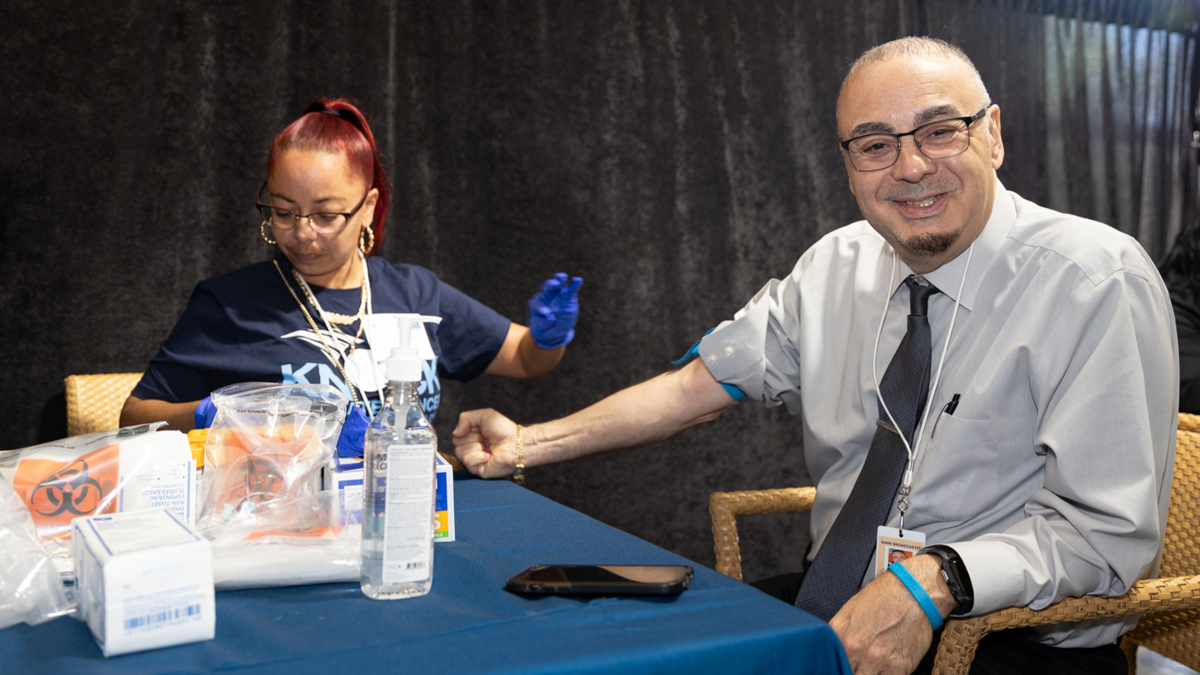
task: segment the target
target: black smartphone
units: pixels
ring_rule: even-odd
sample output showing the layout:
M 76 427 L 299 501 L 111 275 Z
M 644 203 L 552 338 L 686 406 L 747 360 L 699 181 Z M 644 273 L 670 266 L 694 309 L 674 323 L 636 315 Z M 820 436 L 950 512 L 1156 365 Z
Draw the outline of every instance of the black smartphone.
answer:
M 685 565 L 533 565 L 507 580 L 506 591 L 528 595 L 598 596 L 671 596 L 681 594 L 693 577 L 693 568 Z

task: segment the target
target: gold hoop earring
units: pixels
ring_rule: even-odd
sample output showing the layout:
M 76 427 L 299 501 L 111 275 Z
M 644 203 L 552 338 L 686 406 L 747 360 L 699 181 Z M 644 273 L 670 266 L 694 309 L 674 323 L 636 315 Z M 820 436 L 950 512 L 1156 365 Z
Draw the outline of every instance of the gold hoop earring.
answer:
M 277 242 L 270 237 L 267 233 L 267 228 L 268 224 L 265 219 L 260 226 L 260 234 L 262 238 L 267 244 L 271 245 L 275 245 Z
M 362 230 L 365 237 L 360 237 L 360 242 L 359 247 L 364 255 L 370 255 L 375 246 L 375 241 L 373 232 L 370 226 Z

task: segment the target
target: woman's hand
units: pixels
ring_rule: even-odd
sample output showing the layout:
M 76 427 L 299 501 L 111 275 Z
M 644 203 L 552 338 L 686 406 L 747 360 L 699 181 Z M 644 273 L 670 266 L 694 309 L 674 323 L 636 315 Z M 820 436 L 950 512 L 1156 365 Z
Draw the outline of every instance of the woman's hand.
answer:
M 195 429 L 206 429 L 211 427 L 216 415 L 217 410 L 210 395 L 201 400 L 197 405 L 194 414 Z
M 356 405 L 350 403 L 347 416 L 343 424 L 336 446 L 336 451 L 339 457 L 359 458 L 365 456 L 365 434 L 370 422 L 363 410 Z
M 573 339 L 575 325 L 578 317 L 579 307 L 577 296 L 583 281 L 580 277 L 574 277 L 567 283 L 568 274 L 558 273 L 552 278 L 544 282 L 541 291 L 531 298 L 528 305 L 530 319 L 529 326 L 537 345 L 544 349 L 554 349 L 565 345 Z

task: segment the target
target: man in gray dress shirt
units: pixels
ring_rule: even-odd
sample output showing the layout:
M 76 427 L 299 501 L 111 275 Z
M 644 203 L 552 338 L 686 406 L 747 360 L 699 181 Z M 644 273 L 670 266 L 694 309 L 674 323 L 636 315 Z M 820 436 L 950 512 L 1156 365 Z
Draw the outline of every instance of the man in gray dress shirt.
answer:
M 1173 459 L 1178 370 L 1174 325 L 1167 293 L 1150 259 L 1134 240 L 1105 225 L 1041 208 L 1002 188 L 995 174 L 1004 157 L 999 114 L 973 65 L 959 50 L 935 39 L 906 38 L 870 50 L 851 67 L 839 96 L 837 119 L 851 189 L 866 219 L 826 235 L 800 258 L 789 277 L 771 281 L 738 313 L 702 339 L 690 364 L 608 397 L 571 417 L 522 429 L 523 465 L 536 466 L 610 449 L 646 445 L 718 416 L 744 396 L 802 413 L 805 461 L 818 489 L 811 522 L 814 554 L 821 546 L 857 478 L 876 430 L 877 384 L 906 330 L 909 299 L 902 280 L 917 274 L 941 290 L 928 301 L 934 375 L 924 421 L 913 444 L 912 492 L 904 529 L 922 531 L 928 544 L 945 544 L 969 574 L 974 615 L 1013 605 L 1041 608 L 1070 595 L 1119 595 L 1140 577 L 1154 573 L 1165 524 Z M 926 656 L 933 638 L 932 619 L 895 574 L 873 575 L 873 563 L 862 587 L 831 620 L 856 673 L 911 673 Z M 1123 657 L 1113 643 L 1134 622 L 1110 620 L 1047 628 L 981 648 L 975 663 L 1002 672 L 1052 667 L 1055 672 L 1123 672 Z M 470 471 L 489 478 L 510 475 L 516 464 L 517 426 L 493 410 L 464 412 L 454 433 L 458 455 Z M 944 617 L 960 607 L 937 555 L 918 555 L 902 563 Z

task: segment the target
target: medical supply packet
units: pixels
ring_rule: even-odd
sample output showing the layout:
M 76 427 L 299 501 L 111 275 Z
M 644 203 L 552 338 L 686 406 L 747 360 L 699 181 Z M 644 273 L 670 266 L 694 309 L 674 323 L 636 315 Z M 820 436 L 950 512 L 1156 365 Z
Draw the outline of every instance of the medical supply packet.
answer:
M 322 468 L 331 461 L 349 400 L 341 391 L 329 385 L 242 383 L 218 389 L 211 396 L 218 410 L 208 434 L 205 452 L 198 529 L 204 531 L 271 510 L 282 504 L 309 496 L 320 491 Z
M 215 636 L 215 609 L 211 549 L 208 541 L 201 537 L 183 520 L 167 509 L 161 508 L 115 514 L 78 518 L 72 522 L 72 540 L 77 566 L 75 594 L 80 618 L 85 620 L 105 657 L 209 639 Z
M 0 476 L 6 479 L 28 508 L 44 548 L 61 574 L 69 578 L 73 572 L 70 543 L 71 520 L 78 517 L 160 507 L 168 508 L 186 523 L 195 519 L 196 467 L 186 436 L 179 431 L 159 431 L 165 423 L 159 422 L 72 437 L 23 449 L 0 452 Z
M 218 590 L 311 584 L 358 580 L 360 530 L 346 525 L 331 507 L 331 495 L 321 490 L 321 473 L 332 461 L 350 398 L 330 385 L 283 383 L 245 383 L 219 389 L 211 395 L 218 410 L 206 439 L 204 471 L 197 529 L 212 544 L 214 579 Z
M 212 544 L 214 582 L 217 590 L 228 590 L 355 581 L 359 578 L 361 530 L 358 526 L 347 526 L 334 514 L 331 504 L 333 493 L 326 491 L 296 499 L 282 502 L 274 508 L 200 533 Z

